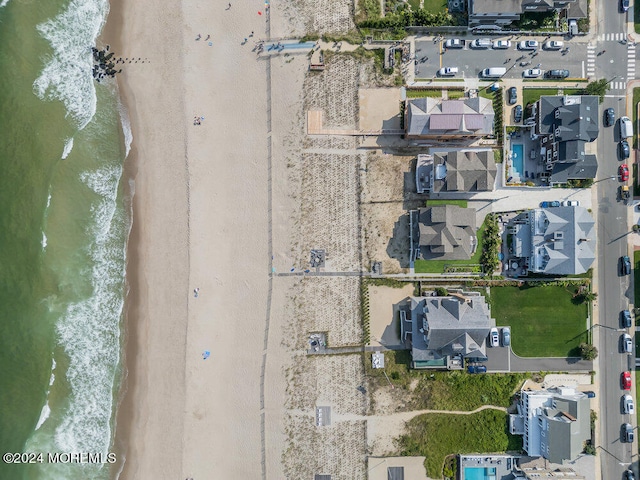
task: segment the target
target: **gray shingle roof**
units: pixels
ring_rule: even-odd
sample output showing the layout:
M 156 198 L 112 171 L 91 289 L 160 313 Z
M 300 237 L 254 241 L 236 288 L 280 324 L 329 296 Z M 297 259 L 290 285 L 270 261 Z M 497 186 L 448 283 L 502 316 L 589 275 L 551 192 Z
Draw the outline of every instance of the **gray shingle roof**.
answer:
M 474 209 L 462 208 L 456 205 L 439 205 L 420 209 L 416 215 L 420 252 L 423 258 L 430 259 L 470 259 L 476 243 L 476 217 Z
M 587 271 L 591 266 L 595 258 L 596 239 L 595 232 L 595 222 L 587 210 L 582 207 L 555 207 L 551 208 L 531 210 L 518 215 L 511 224 L 515 230 L 514 237 L 514 253 L 528 259 L 529 270 L 534 272 L 559 275 L 581 274 Z
M 412 137 L 449 135 L 460 136 L 466 135 L 481 136 L 493 134 L 494 113 L 491 100 L 482 97 L 453 100 L 444 100 L 436 98 L 426 97 L 409 100 L 407 107 L 407 135 Z
M 448 191 L 459 191 L 463 192 L 482 191 L 491 191 L 494 189 L 497 170 L 492 150 L 469 150 L 465 151 L 438 152 L 433 155 L 435 165 L 443 165 L 446 169 L 446 176 L 443 180 L 435 179 L 433 183 L 433 192 Z
M 486 358 L 486 340 L 490 330 L 495 324 L 495 320 L 491 318 L 489 309 L 483 296 L 470 296 L 467 301 L 452 297 L 411 297 L 412 341 L 412 361 L 429 360 L 454 355 L 473 358 Z

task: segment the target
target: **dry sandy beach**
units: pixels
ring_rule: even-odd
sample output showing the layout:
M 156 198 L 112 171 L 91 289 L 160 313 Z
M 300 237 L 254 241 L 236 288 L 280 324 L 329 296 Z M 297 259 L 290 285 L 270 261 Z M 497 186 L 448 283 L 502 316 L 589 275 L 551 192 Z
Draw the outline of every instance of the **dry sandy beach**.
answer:
M 271 6 L 270 25 L 263 1 L 219 2 L 196 0 L 166 2 L 160 7 L 150 0 L 121 0 L 113 2 L 102 41 L 123 57 L 147 57 L 150 62 L 126 64 L 117 83 L 131 119 L 134 139 L 126 170 L 135 187 L 132 230 L 129 245 L 126 360 L 127 374 L 117 418 L 115 447 L 120 455 L 120 479 L 258 479 L 304 478 L 330 470 L 339 479 L 363 478 L 365 466 L 367 400 L 359 390 L 365 379 L 360 355 L 320 358 L 306 356 L 306 337 L 309 331 L 327 330 L 337 345 L 361 342 L 358 277 L 302 279 L 278 275 L 308 262 L 308 249 L 319 243 L 332 249 L 331 268 L 354 271 L 362 269 L 358 227 L 350 219 L 358 204 L 357 172 L 365 158 L 356 151 L 354 139 L 304 139 L 305 109 L 340 102 L 328 115 L 330 122 L 357 123 L 357 67 L 352 59 L 338 60 L 332 74 L 308 80 L 306 55 L 276 56 L 269 62 L 252 51 L 255 40 L 304 34 L 308 31 L 345 32 L 353 27 L 349 0 L 314 2 L 306 0 Z M 330 405 L 341 420 L 320 431 L 315 426 L 315 405 Z M 308 183 L 308 177 L 320 168 L 331 182 Z M 321 222 L 310 223 L 306 208 L 311 205 Z

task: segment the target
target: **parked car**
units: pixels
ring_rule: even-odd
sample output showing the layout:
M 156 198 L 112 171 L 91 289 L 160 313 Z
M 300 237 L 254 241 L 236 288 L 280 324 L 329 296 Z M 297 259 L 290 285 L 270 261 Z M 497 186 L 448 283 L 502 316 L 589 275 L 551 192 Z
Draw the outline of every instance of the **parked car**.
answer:
M 620 257 L 620 271 L 621 275 L 630 275 L 631 271 L 631 266 L 630 259 L 627 255 L 623 255 L 625 256 Z
M 570 73 L 569 70 L 561 69 L 554 69 L 546 72 L 545 76 L 546 78 L 563 79 L 569 77 Z
M 628 159 L 630 155 L 630 148 L 628 143 L 626 140 L 622 140 L 619 144 L 619 155 L 622 160 Z
M 561 41 L 551 40 L 546 42 L 543 46 L 544 49 L 549 50 L 559 50 L 563 48 L 565 42 Z
M 635 476 L 634 472 L 630 469 L 626 471 L 625 472 L 625 480 L 635 480 Z
M 561 206 L 579 206 L 579 201 L 575 200 L 566 200 L 561 202 Z
M 605 111 L 605 116 L 604 123 L 606 127 L 611 126 L 615 124 L 615 110 L 612 108 L 607 108 Z
M 469 365 L 467 369 L 468 373 L 472 374 L 481 373 L 485 373 L 488 371 L 487 370 L 486 366 L 482 365 Z
M 586 391 L 582 393 L 584 393 L 586 394 L 588 398 L 595 398 L 596 396 L 595 392 L 591 391 Z
M 439 70 L 438 71 L 438 75 L 441 76 L 452 76 L 456 75 L 459 71 L 459 67 L 444 67 Z
M 511 41 L 507 40 L 495 40 L 497 41 L 493 41 L 492 48 L 497 49 L 507 49 L 511 47 Z
M 498 329 L 494 327 L 490 329 L 489 339 L 490 337 L 490 343 L 491 347 L 498 347 L 499 345 L 499 338 Z
M 570 19 L 568 22 L 568 26 L 569 36 L 573 36 L 578 34 L 578 28 L 577 21 L 574 19 Z
M 620 181 L 625 182 L 628 180 L 629 176 L 629 170 L 627 164 L 623 164 L 619 166 L 618 173 Z
M 509 105 L 514 105 L 517 101 L 517 89 L 516 87 L 512 87 L 508 89 L 508 101 Z
M 522 105 L 516 105 L 516 106 L 514 109 L 514 121 L 516 122 L 520 122 L 522 119 L 523 113 L 523 109 Z
M 633 398 L 631 395 L 627 394 L 622 397 L 623 411 L 623 413 L 628 414 L 634 414 L 634 403 Z
M 621 375 L 622 388 L 625 390 L 630 390 L 631 388 L 631 375 L 629 371 L 623 371 Z
M 538 68 L 534 68 L 532 69 L 528 69 L 523 72 L 523 77 L 526 78 L 536 78 L 541 76 L 542 74 L 542 70 Z
M 629 4 L 630 4 L 629 0 L 620 0 L 620 9 L 622 13 L 627 12 L 629 8 Z
M 541 208 L 548 208 L 557 207 L 561 206 L 559 201 L 553 201 L 547 202 L 549 201 L 544 201 L 540 203 Z
M 502 346 L 506 347 L 510 346 L 511 336 L 509 327 L 503 327 L 502 330 Z
M 630 328 L 632 325 L 632 321 L 631 317 L 630 312 L 629 310 L 624 310 L 621 312 L 622 318 L 622 322 L 623 328 Z
M 633 347 L 631 336 L 625 333 L 621 337 L 621 349 L 622 353 L 632 353 Z
M 492 46 L 492 43 L 490 39 L 486 38 L 480 38 L 482 39 L 477 39 L 472 42 L 470 46 L 473 48 L 480 49 L 486 49 Z
M 629 443 L 633 443 L 634 439 L 634 435 L 633 428 L 629 423 L 626 423 L 622 425 L 623 437 L 623 441 Z
M 527 40 L 519 42 L 518 47 L 521 50 L 535 50 L 539 47 L 539 43 L 535 40 Z
M 460 49 L 464 48 L 464 44 L 465 44 L 464 40 L 454 38 L 452 39 L 448 39 L 445 43 L 445 47 L 447 48 L 456 49 Z

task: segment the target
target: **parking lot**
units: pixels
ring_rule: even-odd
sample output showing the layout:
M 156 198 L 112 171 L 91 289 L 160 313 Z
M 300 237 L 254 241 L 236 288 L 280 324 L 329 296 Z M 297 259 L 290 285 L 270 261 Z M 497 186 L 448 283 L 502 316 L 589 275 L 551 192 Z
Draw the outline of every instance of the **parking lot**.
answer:
M 546 50 L 539 48 L 535 51 L 521 51 L 516 48 L 517 43 L 525 38 L 507 37 L 491 37 L 491 41 L 502 40 L 511 40 L 511 47 L 507 49 L 476 49 L 468 47 L 471 41 L 480 37 L 466 37 L 464 49 L 448 49 L 444 48 L 445 39 L 435 42 L 430 38 L 418 37 L 415 42 L 415 52 L 417 64 L 415 64 L 415 76 L 416 80 L 436 77 L 439 69 L 443 67 L 458 67 L 459 71 L 455 78 L 479 78 L 481 71 L 486 68 L 495 67 L 505 67 L 507 72 L 504 78 L 522 78 L 524 70 L 539 66 L 544 71 L 555 69 L 569 69 L 571 78 L 582 78 L 586 76 L 584 60 L 587 56 L 587 45 L 576 41 L 554 37 L 554 40 L 560 40 L 564 42 L 564 47 L 570 47 L 569 53 L 565 54 L 557 50 Z M 545 41 L 546 37 L 535 38 L 541 44 Z

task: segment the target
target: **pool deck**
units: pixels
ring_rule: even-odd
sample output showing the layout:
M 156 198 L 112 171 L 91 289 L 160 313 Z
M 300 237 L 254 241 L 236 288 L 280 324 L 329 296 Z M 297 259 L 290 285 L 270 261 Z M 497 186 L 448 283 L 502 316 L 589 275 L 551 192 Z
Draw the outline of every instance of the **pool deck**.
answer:
M 466 468 L 496 468 L 495 480 L 504 480 L 513 479 L 512 471 L 515 465 L 515 458 L 509 455 L 503 455 L 497 454 L 495 455 L 487 454 L 481 455 L 462 455 L 459 457 L 460 465 L 460 480 L 473 480 L 465 477 L 464 470 Z

